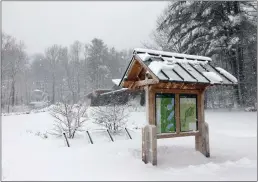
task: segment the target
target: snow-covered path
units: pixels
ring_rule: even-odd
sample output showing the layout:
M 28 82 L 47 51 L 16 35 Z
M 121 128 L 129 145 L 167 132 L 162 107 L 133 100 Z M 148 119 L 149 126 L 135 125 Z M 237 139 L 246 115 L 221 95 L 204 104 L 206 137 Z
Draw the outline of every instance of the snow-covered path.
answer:
M 53 120 L 47 112 L 34 114 L 11 116 L 2 116 L 2 180 L 58 180 L 63 181 L 72 180 L 142 180 L 247 180 L 257 180 L 257 113 L 243 112 L 223 112 L 207 111 L 205 116 L 210 128 L 210 140 L 211 158 L 206 158 L 194 149 L 194 137 L 189 137 L 158 140 L 158 166 L 146 165 L 141 161 L 141 131 L 131 129 L 137 126 L 142 126 L 146 115 L 142 112 L 135 112 L 131 113 L 129 125 L 133 140 L 130 140 L 125 137 L 121 137 L 114 142 L 110 142 L 106 136 L 92 133 L 96 142 L 92 145 L 88 141 L 85 133 L 71 142 L 71 148 L 66 147 L 63 139 L 56 139 L 50 136 L 46 140 L 36 135 L 37 131 L 43 133 L 52 128 L 52 124 Z

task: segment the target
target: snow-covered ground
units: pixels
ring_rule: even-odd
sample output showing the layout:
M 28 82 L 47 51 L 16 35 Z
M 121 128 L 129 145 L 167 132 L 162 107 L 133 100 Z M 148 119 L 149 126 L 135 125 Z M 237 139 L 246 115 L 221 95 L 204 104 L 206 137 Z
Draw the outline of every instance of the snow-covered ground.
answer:
M 146 165 L 141 161 L 141 130 L 136 128 L 143 126 L 145 121 L 145 112 L 131 112 L 129 120 L 128 127 L 133 139 L 131 141 L 125 134 L 114 137 L 116 142 L 111 142 L 106 132 L 96 130 L 96 126 L 88 122 L 85 127 L 89 129 L 92 136 L 94 144 L 90 144 L 85 132 L 75 139 L 69 140 L 71 147 L 67 147 L 63 139 L 58 139 L 47 134 L 48 138 L 41 137 L 44 133 L 52 128 L 53 119 L 48 112 L 26 114 L 18 115 L 2 116 L 2 180 L 58 180 L 63 181 L 86 180 L 165 180 L 169 181 L 180 180 L 257 180 L 257 112 L 239 112 L 207 111 L 205 116 L 210 128 L 210 144 L 211 158 L 206 158 L 194 149 L 194 137 L 188 137 L 158 140 L 158 166 Z

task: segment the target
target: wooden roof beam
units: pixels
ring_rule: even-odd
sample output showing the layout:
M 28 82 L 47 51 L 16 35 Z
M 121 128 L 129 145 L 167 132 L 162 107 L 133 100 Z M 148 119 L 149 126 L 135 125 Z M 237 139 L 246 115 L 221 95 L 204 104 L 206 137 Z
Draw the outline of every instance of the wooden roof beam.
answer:
M 136 61 L 137 59 L 138 63 L 140 63 L 144 69 L 145 68 L 148 72 L 149 71 L 150 76 L 151 74 L 152 79 L 157 80 L 155 81 L 159 82 L 159 80 L 157 76 L 153 73 L 152 72 L 148 66 L 143 63 L 138 55 L 136 54 L 134 57 Z
M 152 85 L 157 84 L 157 81 L 153 79 L 145 79 L 147 80 L 133 81 L 124 81 L 124 86 L 130 89 L 133 89 L 141 87 L 148 85 Z
M 132 80 L 136 78 L 138 74 L 137 74 L 141 68 L 141 64 L 136 60 L 134 60 L 128 72 L 127 78 L 128 80 Z

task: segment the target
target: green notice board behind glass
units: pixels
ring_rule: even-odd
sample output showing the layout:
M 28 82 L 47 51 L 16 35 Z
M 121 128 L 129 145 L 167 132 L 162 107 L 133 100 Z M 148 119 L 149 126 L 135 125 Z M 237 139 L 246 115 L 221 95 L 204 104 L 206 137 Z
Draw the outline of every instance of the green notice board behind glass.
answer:
M 180 131 L 185 132 L 190 131 L 194 131 L 198 130 L 197 126 L 197 95 L 193 94 L 180 94 Z
M 156 119 L 157 129 L 157 133 L 172 133 L 176 131 L 175 111 L 175 95 L 173 94 L 156 94 L 155 105 L 156 103 Z

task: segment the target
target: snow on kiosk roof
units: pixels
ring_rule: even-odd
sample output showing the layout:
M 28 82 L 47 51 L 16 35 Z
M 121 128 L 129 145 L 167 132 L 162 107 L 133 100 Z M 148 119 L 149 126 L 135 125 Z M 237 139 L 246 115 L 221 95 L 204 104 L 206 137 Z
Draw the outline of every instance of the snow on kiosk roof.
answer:
M 211 64 L 212 60 L 208 57 L 174 53 L 138 48 L 134 50 L 132 58 L 118 86 L 130 89 L 144 89 L 146 102 L 146 124 L 142 131 L 142 160 L 146 163 L 150 162 L 154 165 L 157 165 L 157 139 L 190 136 L 195 136 L 195 149 L 200 152 L 206 157 L 210 157 L 209 136 L 209 128 L 204 116 L 204 94 L 207 87 L 215 85 L 233 85 L 237 84 L 237 79 L 223 68 L 215 67 Z
M 212 62 L 211 58 L 202 56 L 191 55 L 160 51 L 145 49 L 138 48 L 133 51 L 133 57 L 122 79 L 119 86 L 128 87 L 128 85 L 123 83 L 124 81 L 132 79 L 133 80 L 144 77 L 143 74 L 149 74 L 158 82 L 164 82 L 185 83 L 194 84 L 217 85 L 232 85 L 237 84 L 237 79 L 232 75 L 228 72 L 222 68 L 218 67 L 214 67 L 211 63 Z M 143 68 L 139 73 L 135 70 L 137 66 Z

